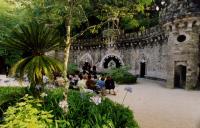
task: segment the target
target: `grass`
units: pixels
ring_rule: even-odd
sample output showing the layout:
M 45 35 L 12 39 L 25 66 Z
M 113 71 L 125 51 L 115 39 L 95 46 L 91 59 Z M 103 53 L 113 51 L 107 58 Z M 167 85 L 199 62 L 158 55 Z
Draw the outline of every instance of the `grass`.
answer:
M 14 97 L 19 97 L 19 95 L 21 95 L 25 94 L 26 91 L 24 90 L 26 90 L 25 87 L 0 87 L 0 106 L 4 103 L 10 100 L 11 99 L 16 98 Z

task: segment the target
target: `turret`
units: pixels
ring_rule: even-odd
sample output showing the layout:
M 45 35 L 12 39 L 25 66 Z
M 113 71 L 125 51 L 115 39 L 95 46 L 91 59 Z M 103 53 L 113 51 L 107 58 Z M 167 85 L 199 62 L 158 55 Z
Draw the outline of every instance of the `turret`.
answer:
M 160 16 L 160 23 L 164 25 L 163 26 L 166 31 L 166 33 L 168 37 L 168 48 L 167 46 L 168 51 L 167 56 L 168 54 L 167 68 L 168 72 L 167 73 L 167 87 L 172 88 L 178 87 L 179 88 L 192 89 L 197 87 L 199 82 L 199 70 L 200 60 L 199 55 L 200 51 L 199 47 L 200 41 L 199 29 L 200 23 L 200 10 L 199 5 L 195 1 L 189 0 L 171 0 L 168 6 L 161 11 Z

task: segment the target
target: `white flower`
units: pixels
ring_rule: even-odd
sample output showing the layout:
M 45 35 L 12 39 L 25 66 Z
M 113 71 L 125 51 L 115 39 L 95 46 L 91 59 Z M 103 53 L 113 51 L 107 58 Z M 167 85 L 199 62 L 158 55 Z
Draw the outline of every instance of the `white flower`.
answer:
M 43 78 L 43 83 L 46 83 L 44 84 L 48 83 L 48 79 L 49 80 L 47 76 L 44 75 Z
M 132 88 L 130 87 L 126 87 L 124 90 L 128 92 L 132 93 Z
M 39 84 L 34 87 L 38 90 L 39 90 L 43 87 Z
M 101 97 L 97 95 L 97 96 L 90 97 L 90 101 L 95 103 L 97 105 L 101 103 Z
M 47 94 L 43 92 L 43 94 L 42 92 L 40 96 L 44 98 L 45 96 L 46 98 Z
M 61 101 L 59 103 L 59 107 L 61 107 L 65 113 L 66 112 L 68 111 L 68 104 L 66 100 Z

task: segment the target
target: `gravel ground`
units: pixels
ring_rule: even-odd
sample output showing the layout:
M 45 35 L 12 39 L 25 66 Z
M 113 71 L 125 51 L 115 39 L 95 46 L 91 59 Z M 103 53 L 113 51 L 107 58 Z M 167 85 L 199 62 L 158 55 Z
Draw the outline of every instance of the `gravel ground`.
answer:
M 26 82 L 21 82 L 21 83 L 14 78 L 8 77 L 5 76 L 7 75 L 0 75 L 0 86 L 25 86 L 29 84 Z
M 124 90 L 125 87 L 132 87 L 133 92 L 132 93 L 128 93 L 127 96 L 124 101 L 124 105 L 129 106 L 130 109 L 134 111 L 134 115 L 136 119 L 141 127 L 142 128 L 200 128 L 200 91 L 188 91 L 181 89 L 169 89 L 164 87 L 162 82 L 160 82 L 149 80 L 139 79 L 139 80 L 138 84 L 132 85 L 121 85 L 116 87 L 117 96 L 109 95 L 108 96 L 109 98 L 119 103 L 122 103 L 123 99 L 124 96 L 126 92 Z

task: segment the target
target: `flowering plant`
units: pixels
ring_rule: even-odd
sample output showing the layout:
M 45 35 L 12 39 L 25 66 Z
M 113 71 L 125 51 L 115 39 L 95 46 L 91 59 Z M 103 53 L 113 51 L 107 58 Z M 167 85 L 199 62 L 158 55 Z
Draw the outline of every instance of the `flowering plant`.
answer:
M 68 110 L 68 104 L 66 100 L 63 100 L 59 102 L 59 107 L 61 107 L 66 114 Z
M 130 87 L 125 87 L 124 89 L 126 92 L 123 99 L 122 104 L 123 104 L 128 92 L 131 93 L 132 93 L 132 88 Z
M 41 96 L 43 98 L 47 96 L 47 95 L 45 92 L 41 93 L 40 97 Z
M 100 104 L 102 99 L 101 98 L 101 97 L 97 95 L 95 96 L 90 97 L 90 101 L 95 103 L 96 105 Z

